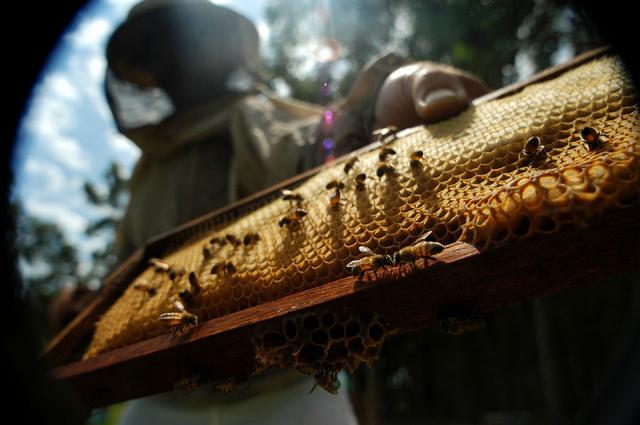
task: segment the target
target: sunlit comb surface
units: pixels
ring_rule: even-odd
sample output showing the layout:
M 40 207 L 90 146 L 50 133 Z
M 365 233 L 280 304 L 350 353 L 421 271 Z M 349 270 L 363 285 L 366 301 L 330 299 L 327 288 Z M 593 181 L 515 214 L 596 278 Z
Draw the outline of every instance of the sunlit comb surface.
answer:
M 277 199 L 231 223 L 224 224 L 214 233 L 203 234 L 196 240 L 161 260 L 176 270 L 184 269 L 185 273 L 170 273 L 150 265 L 101 318 L 85 357 L 89 358 L 104 352 L 169 332 L 157 317 L 171 311 L 181 292 L 193 290 L 188 277 L 193 270 L 201 287 L 184 303 L 188 312 L 197 316 L 199 323 L 349 275 L 345 265 L 364 256 L 357 248 L 364 245 L 377 254 L 390 255 L 411 244 L 430 229 L 435 241 L 446 244 L 462 239 L 483 249 L 540 233 L 550 233 L 567 224 L 588 225 L 590 218 L 609 209 L 626 206 L 636 201 L 640 192 L 639 163 L 640 153 L 638 113 L 634 89 L 619 60 L 609 57 L 591 61 L 548 82 L 531 85 L 518 94 L 474 106 L 452 119 L 431 126 L 389 143 L 396 153 L 385 160 L 395 171 L 378 177 L 379 149 L 360 156 L 346 175 L 343 162 L 324 171 L 293 190 L 303 198 L 300 203 Z M 381 324 L 374 325 L 375 342 L 362 347 L 354 342 L 347 350 L 357 348 L 376 356 L 387 331 Z M 530 161 L 520 152 L 533 135 L 544 149 Z M 257 339 L 260 357 L 266 362 L 277 362 L 278 356 L 266 350 L 270 345 L 263 335 Z M 601 136 L 602 143 L 590 146 L 580 138 L 584 127 L 594 128 Z M 344 183 L 338 206 L 329 202 L 337 190 L 325 188 L 335 178 Z M 331 325 L 325 328 L 322 344 L 326 356 L 332 344 Z M 357 338 L 366 338 L 372 321 L 361 323 Z M 152 293 L 134 288 L 139 282 L 155 289 Z M 259 234 L 247 244 L 242 243 L 247 234 Z M 357 185 L 356 176 L 365 173 L 367 177 Z M 294 213 L 301 208 L 307 215 Z M 283 225 L 284 216 L 292 219 Z

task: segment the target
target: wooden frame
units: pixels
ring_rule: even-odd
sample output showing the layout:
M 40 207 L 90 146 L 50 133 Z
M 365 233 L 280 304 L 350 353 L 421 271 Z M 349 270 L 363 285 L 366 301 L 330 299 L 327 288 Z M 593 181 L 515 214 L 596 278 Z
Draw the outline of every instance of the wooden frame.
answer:
M 541 235 L 480 253 L 471 245 L 460 243 L 450 245 L 429 264 L 419 263 L 417 269 L 395 268 L 374 281 L 359 282 L 357 278 L 346 278 L 206 322 L 181 339 L 164 335 L 105 353 L 87 361 L 72 361 L 93 329 L 93 324 L 119 296 L 133 278 L 145 268 L 148 258 L 165 254 L 224 220 L 237 217 L 245 210 L 271 201 L 280 189 L 298 184 L 325 168 L 318 167 L 241 201 L 186 224 L 151 241 L 143 250 L 139 250 L 107 278 L 100 294 L 74 321 L 50 342 L 43 354 L 43 360 L 55 367 L 51 372 L 54 379 L 71 383 L 86 406 L 97 407 L 170 390 L 176 381 L 204 369 L 219 376 L 246 375 L 254 369 L 254 352 L 249 337 L 256 326 L 271 320 L 280 320 L 286 315 L 324 305 L 340 306 L 376 312 L 401 333 L 430 326 L 438 322 L 444 309 L 452 306 L 474 304 L 482 311 L 503 308 L 515 302 L 548 294 L 572 286 L 628 271 L 638 266 L 640 227 L 637 218 L 640 206 L 613 211 L 597 220 L 587 229 L 568 227 L 550 235 Z M 549 79 L 608 52 L 607 47 L 578 56 L 572 62 L 546 71 L 525 82 L 496 91 L 475 101 L 479 103 L 513 94 L 530 84 Z M 373 143 L 360 151 L 374 149 L 378 146 Z

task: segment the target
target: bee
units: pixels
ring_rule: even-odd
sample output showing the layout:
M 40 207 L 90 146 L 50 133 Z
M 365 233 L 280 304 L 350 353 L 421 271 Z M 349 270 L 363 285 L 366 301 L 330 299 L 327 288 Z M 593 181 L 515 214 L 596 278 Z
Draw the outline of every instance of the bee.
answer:
M 460 316 L 460 315 L 447 318 L 440 322 L 441 332 L 451 335 L 460 335 L 466 332 L 478 330 L 485 327 L 486 323 L 483 316 L 476 313 L 468 316 Z
M 328 392 L 335 395 L 338 391 L 341 386 L 341 384 L 338 378 L 338 373 L 331 368 L 327 367 L 321 367 L 319 371 L 312 376 L 314 376 L 315 382 L 309 393 L 310 394 L 314 391 L 317 386 L 319 386 Z
M 306 210 L 299 208 L 287 216 L 283 217 L 278 223 L 280 227 L 286 226 L 291 227 L 297 226 L 302 218 L 308 214 Z
M 365 173 L 360 173 L 362 174 L 358 174 L 355 178 L 356 184 L 356 190 L 360 192 L 365 190 L 366 189 L 365 185 L 366 175 Z
M 244 386 L 249 380 L 249 378 L 243 377 L 230 377 L 216 380 L 215 381 L 212 388 L 215 391 L 220 393 L 227 394 L 238 390 Z
M 209 241 L 210 244 L 214 246 L 218 246 L 220 248 L 227 244 L 227 240 L 225 237 L 219 236 L 213 236 Z
M 423 151 L 422 150 L 418 150 L 413 152 L 410 154 L 410 164 L 411 168 L 420 168 L 422 164 L 421 160 L 423 159 L 424 155 Z
M 235 247 L 242 245 L 242 241 L 239 240 L 235 235 L 231 234 L 227 234 L 225 237 L 225 239 Z
M 171 329 L 174 336 L 182 333 L 188 328 L 195 328 L 198 324 L 198 320 L 197 316 L 188 312 L 180 301 L 175 301 L 174 305 L 178 312 L 162 313 L 158 319 Z
M 334 189 L 340 190 L 344 189 L 345 185 L 344 183 L 336 179 L 331 181 L 326 185 L 326 189 L 331 189 L 336 188 Z
M 354 276 L 358 274 L 361 280 L 366 271 L 372 271 L 377 278 L 376 270 L 381 267 L 385 270 L 387 265 L 394 265 L 392 258 L 388 255 L 380 255 L 376 254 L 370 249 L 364 246 L 359 246 L 358 249 L 361 253 L 367 254 L 367 256 L 358 260 L 352 261 L 345 266 Z
M 199 374 L 197 374 L 177 381 L 174 385 L 174 390 L 176 394 L 181 395 L 185 395 L 190 393 L 201 388 L 204 384 L 204 378 Z
M 336 187 L 335 192 L 330 198 L 329 206 L 331 209 L 335 211 L 339 209 L 340 205 L 341 194 L 340 189 Z
M 249 233 L 244 236 L 243 242 L 245 246 L 247 246 L 256 243 L 256 242 L 261 240 L 260 235 L 257 233 Z
M 135 290 L 145 291 L 147 292 L 149 296 L 154 296 L 158 293 L 157 292 L 156 288 L 152 287 L 147 281 L 141 281 L 133 286 Z
M 344 172 L 347 176 L 354 166 L 354 164 L 358 161 L 358 157 L 354 157 L 348 161 L 344 166 Z
M 297 205 L 300 206 L 303 200 L 303 197 L 299 194 L 290 190 L 286 189 L 285 189 L 281 191 L 281 193 L 282 199 L 291 203 L 296 202 Z
M 541 161 L 547 158 L 546 148 L 540 144 L 540 139 L 536 136 L 532 136 L 526 141 L 522 150 L 519 155 L 519 161 L 536 162 Z
M 202 252 L 203 260 L 206 261 L 211 260 L 209 259 L 213 258 L 213 254 L 211 249 L 209 246 L 205 245 L 204 247 L 203 245 Z
M 396 155 L 396 151 L 390 148 L 386 147 L 385 147 L 380 150 L 379 154 L 379 158 L 380 162 L 386 162 L 386 159 L 387 161 L 389 155 Z
M 372 132 L 372 134 L 374 137 L 375 141 L 379 141 L 383 144 L 387 144 L 391 142 L 397 138 L 396 134 L 399 129 L 395 126 L 390 125 L 384 128 L 378 129 Z
M 394 167 L 383 162 L 380 162 L 377 167 L 376 174 L 379 178 L 381 178 L 386 174 L 390 176 L 396 175 L 395 174 L 395 169 Z
M 188 278 L 191 288 L 188 290 L 180 291 L 179 295 L 182 300 L 188 303 L 191 302 L 192 298 L 200 293 L 202 289 L 202 286 L 195 272 L 189 272 Z
M 167 272 L 169 277 L 172 281 L 182 276 L 186 273 L 186 270 L 182 267 L 177 267 L 171 266 Z
M 151 258 L 149 261 L 149 265 L 153 267 L 156 272 L 168 272 L 170 269 L 170 265 L 161 261 L 160 259 L 155 258 Z
M 581 131 L 580 135 L 581 139 L 587 146 L 590 151 L 592 151 L 600 147 L 607 141 L 607 137 L 599 132 L 595 129 L 591 127 L 584 127 Z
M 226 275 L 235 273 L 237 270 L 235 266 L 229 261 L 228 261 L 224 263 L 217 263 L 212 266 L 211 270 L 211 274 L 218 274 L 222 273 L 225 277 Z
M 445 247 L 441 243 L 427 240 L 431 236 L 432 232 L 430 231 L 423 235 L 411 245 L 401 249 L 394 254 L 394 264 L 410 263 L 415 267 L 415 261 L 420 258 L 427 258 L 442 251 Z

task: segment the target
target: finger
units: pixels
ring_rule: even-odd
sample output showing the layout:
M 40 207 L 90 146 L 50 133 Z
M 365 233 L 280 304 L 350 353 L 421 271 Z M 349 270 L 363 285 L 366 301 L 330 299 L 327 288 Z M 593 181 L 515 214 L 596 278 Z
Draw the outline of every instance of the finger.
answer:
M 413 104 L 412 84 L 413 80 L 413 74 L 418 71 L 418 64 L 413 64 L 402 67 L 390 74 L 381 87 L 377 95 L 375 110 L 375 115 L 376 127 L 384 127 L 390 125 L 394 125 L 400 128 L 405 128 L 419 124 L 420 120 L 415 111 Z
M 477 97 L 489 91 L 479 79 L 450 67 L 425 67 L 413 76 L 412 89 L 415 111 L 422 122 L 430 123 L 449 118 L 461 112 Z
M 448 66 L 426 62 L 420 62 L 399 69 L 390 75 L 381 88 L 378 96 L 376 108 L 376 121 L 378 127 L 394 124 L 400 128 L 404 128 L 424 123 L 431 123 L 451 117 L 460 112 L 468 106 L 472 100 L 488 91 L 487 87 L 478 79 L 472 75 Z
M 455 75 L 440 71 L 434 71 L 418 75 L 414 78 L 412 90 L 415 112 L 417 116 L 422 122 L 429 123 L 439 121 L 455 115 L 467 107 L 470 101 L 464 87 Z

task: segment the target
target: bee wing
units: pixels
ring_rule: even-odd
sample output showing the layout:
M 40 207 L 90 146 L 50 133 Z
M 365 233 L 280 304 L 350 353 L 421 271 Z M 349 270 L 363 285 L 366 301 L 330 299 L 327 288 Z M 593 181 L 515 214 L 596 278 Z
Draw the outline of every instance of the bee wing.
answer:
M 163 322 L 168 326 L 175 326 L 180 325 L 182 321 L 182 317 L 180 313 L 162 313 L 158 318 L 158 320 Z
M 372 250 L 365 246 L 359 246 L 358 249 L 361 253 L 364 253 L 368 255 L 375 255 L 375 254 Z
M 174 305 L 177 310 L 181 312 L 186 312 L 186 310 L 184 306 L 181 301 L 176 300 L 175 302 L 174 300 Z
M 361 260 L 354 260 L 350 262 L 346 265 L 346 267 L 347 269 L 352 270 L 359 266 L 359 261 Z
M 416 244 L 418 242 L 424 241 L 432 235 L 432 231 L 430 229 L 428 232 L 421 236 L 416 240 Z

